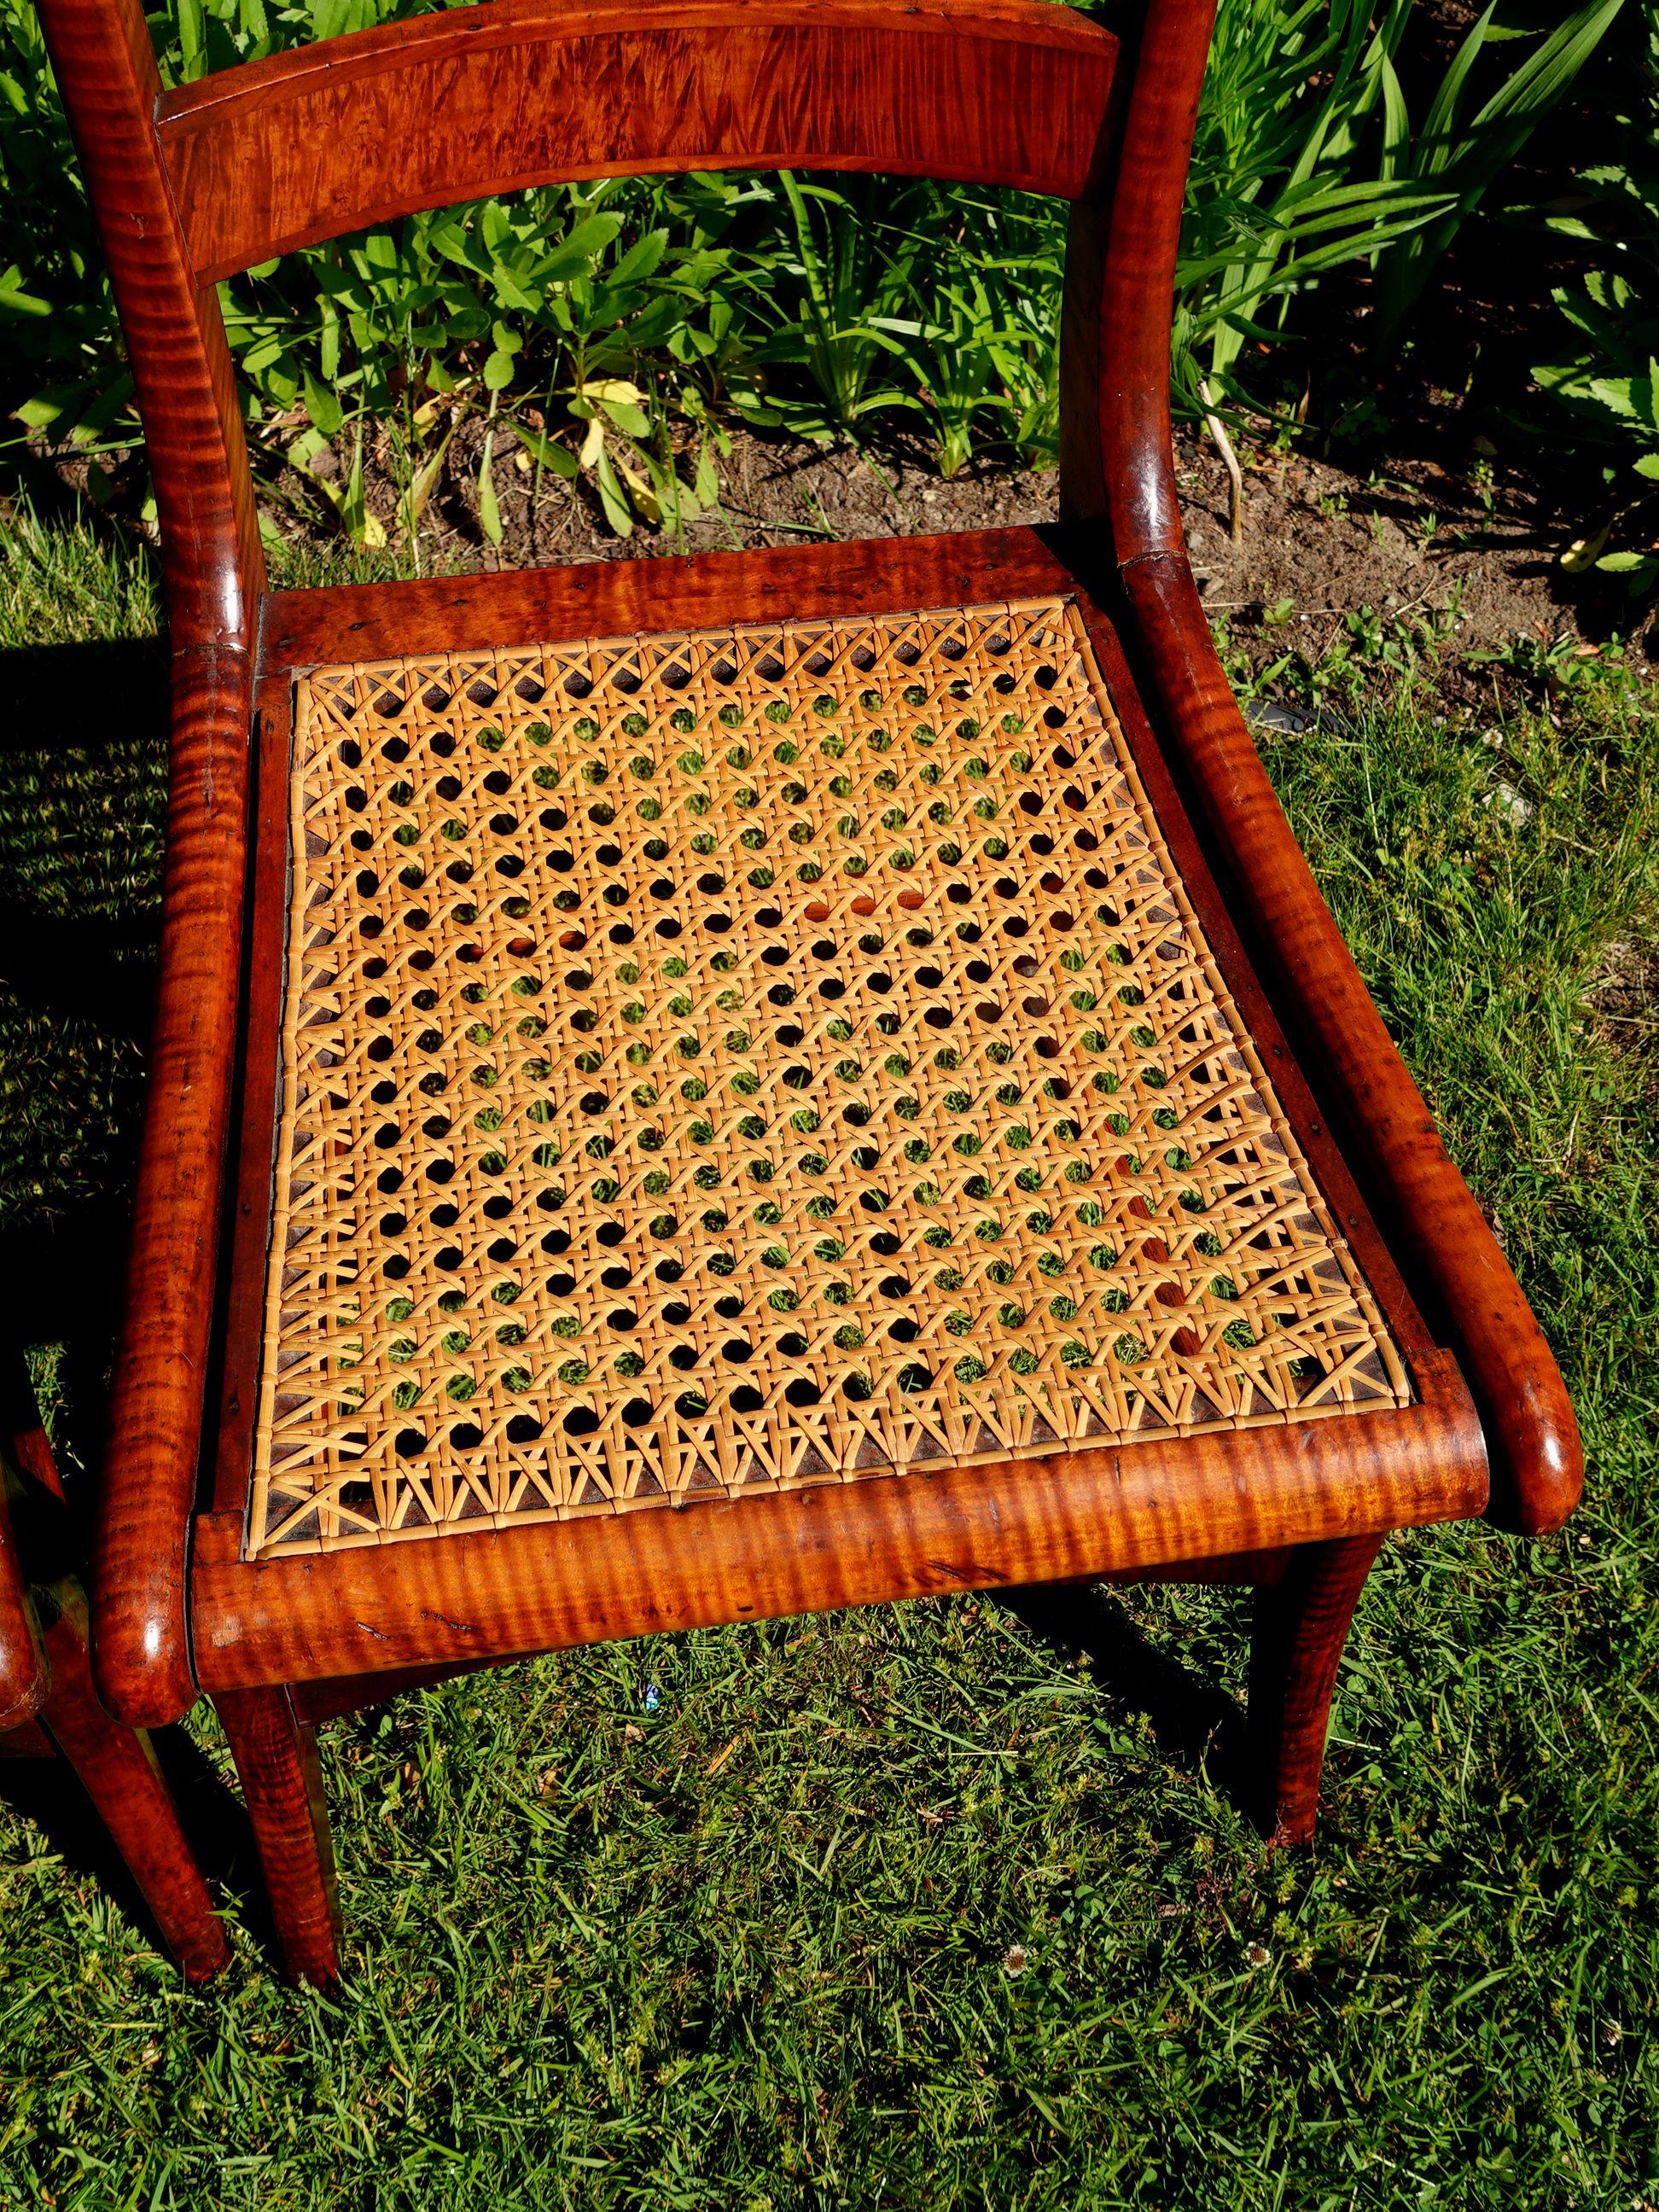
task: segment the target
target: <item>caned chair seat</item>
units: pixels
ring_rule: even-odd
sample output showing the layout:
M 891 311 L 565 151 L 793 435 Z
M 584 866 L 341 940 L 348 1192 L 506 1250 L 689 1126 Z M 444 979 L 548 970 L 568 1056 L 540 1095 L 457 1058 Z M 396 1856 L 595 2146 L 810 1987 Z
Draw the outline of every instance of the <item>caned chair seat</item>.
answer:
M 196 1663 L 214 1689 L 465 1663 L 487 1652 L 981 1582 L 1137 1571 L 1468 1510 L 1485 1494 L 1486 1462 L 1467 1394 L 1406 1290 L 1257 978 L 1075 534 L 1018 532 L 270 596 L 256 675 L 260 737 L 238 1208 L 215 1492 L 195 1547 Z
M 1139 775 L 1075 598 L 1053 598 L 463 650 L 308 669 L 295 680 L 279 1108 L 246 1553 L 258 1559 L 1018 1459 L 1038 1484 L 1044 1455 L 1082 1446 L 1354 1417 L 1409 1402 L 1407 1370 L 1220 969 Z

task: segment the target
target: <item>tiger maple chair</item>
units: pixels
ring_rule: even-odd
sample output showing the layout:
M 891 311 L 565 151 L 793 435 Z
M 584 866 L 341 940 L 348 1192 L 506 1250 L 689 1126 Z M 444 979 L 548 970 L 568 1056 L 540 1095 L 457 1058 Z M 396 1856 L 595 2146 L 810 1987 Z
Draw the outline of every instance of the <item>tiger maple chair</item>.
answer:
M 1176 513 L 1167 405 L 1172 274 L 1211 0 L 1153 0 L 1111 25 L 1032 0 L 499 0 L 330 41 L 161 93 L 137 0 L 40 0 L 128 335 L 162 523 L 176 701 L 160 996 L 94 1603 L 97 1677 L 113 1711 L 153 1723 L 210 1694 L 234 1747 L 292 1971 L 329 1978 L 337 1947 L 313 1724 L 411 1680 L 585 1641 L 987 1586 L 1176 1576 L 1258 1586 L 1250 1698 L 1256 1811 L 1281 1840 L 1310 1833 L 1333 1678 L 1356 1598 L 1386 1530 L 1462 1516 L 1540 1531 L 1571 1510 L 1581 1479 L 1574 1419 L 1540 1333 L 1372 1006 L 1272 793 L 1212 649 Z M 564 179 L 785 165 L 957 178 L 1070 201 L 1058 526 L 346 588 L 269 592 L 215 283 L 269 257 L 411 211 Z
M 61 1758 L 75 1775 L 106 1828 L 176 1960 L 191 1981 L 207 1980 L 228 1962 L 227 1941 L 147 1736 L 107 1717 L 94 1692 L 88 1651 L 87 1603 L 76 1565 L 68 1509 L 52 1449 L 39 1418 L 21 1355 L 0 1352 L 0 1759 Z

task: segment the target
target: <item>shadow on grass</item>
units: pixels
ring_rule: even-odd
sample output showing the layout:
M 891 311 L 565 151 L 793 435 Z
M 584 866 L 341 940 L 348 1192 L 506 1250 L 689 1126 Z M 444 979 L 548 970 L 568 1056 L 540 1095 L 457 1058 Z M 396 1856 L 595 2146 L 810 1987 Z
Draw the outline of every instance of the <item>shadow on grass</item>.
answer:
M 152 737 L 158 744 L 165 741 L 167 725 L 167 669 L 165 648 L 157 639 L 93 641 L 23 647 L 0 653 L 0 756 L 62 747 L 95 752 L 115 738 Z
M 1090 1677 L 1109 1698 L 1124 1709 L 1146 1714 L 1162 1756 L 1188 1772 L 1201 1770 L 1237 1808 L 1247 1814 L 1244 1712 L 1234 1700 L 1188 1666 L 1157 1648 L 1137 1626 L 1111 1589 L 1104 1586 L 1055 1584 L 1000 1594 L 998 1600 L 1041 1639 L 1062 1652 L 1079 1652 L 1086 1658 Z
M 9 1109 L 0 1150 L 7 1203 L 0 1213 L 0 1340 L 65 1344 L 80 1434 L 96 1435 L 123 1271 L 128 1189 L 142 1112 L 142 1047 L 150 1023 L 167 708 L 166 653 L 154 639 L 31 646 L 0 653 L 0 1066 Z
M 47 646 L 0 653 L 0 788 L 18 802 L 21 817 L 9 823 L 6 842 L 23 866 L 9 867 L 0 901 L 0 981 L 26 1010 L 88 1020 L 112 1036 L 142 1043 L 149 1020 L 155 897 L 133 896 L 139 885 L 107 881 L 112 861 L 118 872 L 132 829 L 154 804 L 155 768 L 164 750 L 167 724 L 167 665 L 154 641 Z
M 85 1512 L 74 1462 L 97 1446 L 104 1432 L 111 1358 L 120 1313 L 128 1226 L 126 1176 L 121 1176 L 114 1190 L 49 1214 L 29 1213 L 0 1226 L 0 1344 L 29 1346 L 49 1343 L 61 1346 L 56 1380 L 76 1446 L 67 1456 L 71 1509 Z

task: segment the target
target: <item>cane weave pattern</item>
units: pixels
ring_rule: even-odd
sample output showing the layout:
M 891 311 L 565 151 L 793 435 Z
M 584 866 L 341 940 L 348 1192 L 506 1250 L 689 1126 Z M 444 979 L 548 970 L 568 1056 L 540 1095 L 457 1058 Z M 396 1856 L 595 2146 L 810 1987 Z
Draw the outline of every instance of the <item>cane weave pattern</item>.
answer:
M 1409 1386 L 1376 1308 L 1323 1203 L 1177 879 L 1073 606 L 1049 601 L 448 654 L 316 671 L 297 684 L 290 913 L 271 1248 L 248 1549 L 257 1556 L 487 1528 L 1403 1404 Z

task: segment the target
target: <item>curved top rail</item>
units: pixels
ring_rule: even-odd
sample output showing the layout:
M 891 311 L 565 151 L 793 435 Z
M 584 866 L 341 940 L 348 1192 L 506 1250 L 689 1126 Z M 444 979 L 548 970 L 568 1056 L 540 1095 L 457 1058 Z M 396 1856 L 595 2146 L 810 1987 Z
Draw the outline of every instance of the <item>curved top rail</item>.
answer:
M 315 45 L 212 76 L 165 95 L 157 107 L 158 134 L 192 264 L 204 284 L 276 254 L 405 214 L 543 184 L 620 173 L 791 166 L 929 175 L 1082 199 L 1102 185 L 1119 41 L 1090 18 L 1053 0 L 492 0 Z

